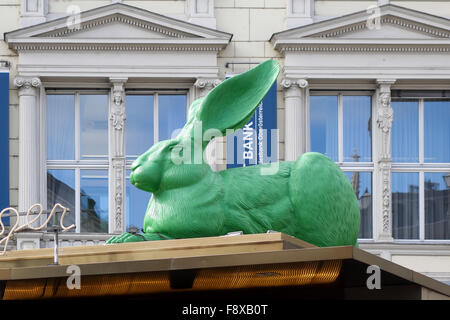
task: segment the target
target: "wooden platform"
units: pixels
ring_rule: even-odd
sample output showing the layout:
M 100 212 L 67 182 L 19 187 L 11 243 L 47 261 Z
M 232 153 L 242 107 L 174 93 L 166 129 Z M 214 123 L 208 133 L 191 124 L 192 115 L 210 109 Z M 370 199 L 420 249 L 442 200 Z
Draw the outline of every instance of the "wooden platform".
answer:
M 184 239 L 140 242 L 104 245 L 65 247 L 60 247 L 58 251 L 59 263 L 63 265 L 95 263 L 160 259 L 203 256 L 225 254 L 247 253 L 276 251 L 286 249 L 310 248 L 315 246 L 285 234 L 279 233 L 269 233 L 267 234 L 258 234 Z M 53 263 L 53 248 L 31 250 L 11 251 L 0 257 L 0 269 L 11 268 L 46 266 Z
M 170 299 L 182 295 L 189 299 L 199 295 L 205 299 L 222 299 L 264 295 L 264 291 L 274 298 L 321 299 L 450 299 L 450 286 L 352 246 L 331 247 L 321 248 L 281 233 L 262 234 L 141 242 L 133 243 L 61 248 L 59 252 L 60 265 L 50 265 L 53 261 L 53 249 L 45 249 L 9 252 L 6 256 L 0 257 L 0 299 L 26 299 L 120 296 L 145 296 L 153 299 L 157 296 Z M 69 290 L 66 285 L 68 265 L 76 265 L 81 269 L 81 290 Z M 381 290 L 368 290 L 367 283 L 369 266 L 378 266 L 381 273 Z

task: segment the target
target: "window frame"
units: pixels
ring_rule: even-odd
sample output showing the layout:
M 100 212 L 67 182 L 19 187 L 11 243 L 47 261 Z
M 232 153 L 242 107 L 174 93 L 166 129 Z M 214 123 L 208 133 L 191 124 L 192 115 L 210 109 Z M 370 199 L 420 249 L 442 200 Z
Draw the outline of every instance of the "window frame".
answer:
M 41 110 L 41 150 L 44 161 L 44 168 L 41 180 L 44 186 L 43 191 L 46 195 L 42 197 L 44 207 L 47 207 L 47 170 L 75 170 L 75 212 L 70 214 L 75 214 L 75 234 L 81 234 L 81 203 L 80 199 L 81 189 L 81 170 L 106 170 L 109 182 L 110 176 L 109 172 L 110 170 L 110 143 L 108 143 L 108 153 L 106 159 L 102 160 L 86 159 L 80 159 L 80 151 L 81 147 L 80 142 L 80 95 L 85 94 L 105 94 L 108 98 L 108 115 L 107 119 L 108 125 L 108 138 L 110 127 L 109 115 L 110 103 L 110 90 L 106 89 L 45 89 L 41 102 L 42 109 Z M 47 125 L 46 118 L 46 100 L 47 95 L 70 95 L 74 94 L 74 115 L 75 129 L 74 133 L 75 137 L 75 160 L 47 160 L 47 136 L 46 129 Z M 111 209 L 111 204 L 109 200 L 108 201 L 108 214 Z M 110 198 L 110 191 L 108 186 L 108 199 Z M 41 222 L 45 221 L 45 217 L 41 217 Z
M 435 99 L 449 100 L 449 97 L 427 97 L 418 95 L 413 97 L 392 97 L 392 103 L 396 100 L 405 100 L 418 101 L 418 152 L 418 162 L 396 162 L 392 161 L 391 173 L 403 172 L 406 173 L 419 173 L 419 239 L 394 239 L 395 242 L 404 243 L 415 243 L 419 242 L 436 243 L 450 243 L 450 239 L 425 239 L 425 173 L 431 173 L 450 172 L 450 163 L 433 163 L 424 161 L 425 154 L 424 145 L 424 139 L 425 135 L 424 130 L 424 112 L 425 100 L 430 99 L 437 100 Z M 394 113 L 394 120 L 393 127 L 395 124 L 395 110 Z M 393 146 L 393 141 L 391 143 Z
M 306 136 L 307 144 L 307 152 L 311 151 L 310 140 L 310 114 L 311 110 L 310 101 L 310 96 L 338 96 L 338 161 L 334 162 L 345 172 L 371 172 L 372 174 L 372 226 L 372 238 L 358 238 L 358 240 L 369 241 L 373 241 L 375 236 L 376 228 L 376 216 L 374 204 L 378 201 L 376 190 L 376 173 L 374 164 L 375 146 L 373 134 L 371 140 L 371 154 L 372 160 L 369 162 L 348 162 L 344 161 L 344 144 L 343 107 L 343 96 L 369 96 L 371 104 L 371 127 L 376 128 L 375 113 L 376 94 L 374 90 L 332 90 L 310 89 L 307 101 L 307 116 L 306 114 L 307 124 Z

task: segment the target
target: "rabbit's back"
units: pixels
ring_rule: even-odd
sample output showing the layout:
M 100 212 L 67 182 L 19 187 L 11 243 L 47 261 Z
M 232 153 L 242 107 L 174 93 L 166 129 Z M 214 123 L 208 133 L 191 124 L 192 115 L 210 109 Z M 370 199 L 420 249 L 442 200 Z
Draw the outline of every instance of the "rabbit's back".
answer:
M 219 172 L 223 178 L 223 184 L 224 196 L 223 201 L 226 213 L 226 229 L 230 231 L 242 230 L 245 233 L 264 233 L 268 230 L 274 230 L 286 233 L 291 234 L 299 227 L 295 225 L 294 207 L 289 197 L 289 181 L 292 168 L 295 162 L 280 162 L 272 164 L 272 166 L 277 166 L 275 171 L 267 171 L 267 165 L 259 165 L 230 169 Z
M 289 182 L 289 188 L 290 198 L 294 206 L 295 215 L 300 227 L 294 235 L 303 240 L 319 246 L 356 245 L 360 224 L 360 214 L 358 202 L 353 189 L 348 179 L 344 173 L 332 160 L 320 153 L 310 152 L 302 155 L 293 165 Z

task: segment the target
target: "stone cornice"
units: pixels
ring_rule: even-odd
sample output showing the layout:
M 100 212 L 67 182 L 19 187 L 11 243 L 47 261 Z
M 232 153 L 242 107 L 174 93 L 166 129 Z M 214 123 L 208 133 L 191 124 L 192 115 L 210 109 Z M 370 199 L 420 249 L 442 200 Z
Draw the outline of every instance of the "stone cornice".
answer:
M 125 18 L 134 25 L 139 24 L 143 27 L 148 26 L 156 27 L 161 31 L 166 33 L 168 32 L 181 35 L 190 35 L 190 37 L 211 38 L 222 38 L 231 40 L 232 34 L 208 28 L 155 13 L 147 10 L 120 3 L 115 3 L 108 5 L 81 12 L 80 17 L 81 24 L 87 26 L 91 23 L 98 23 L 95 21 L 102 21 L 112 16 L 119 16 Z M 12 31 L 5 33 L 5 39 L 7 42 L 10 38 L 23 37 L 33 37 L 62 32 L 61 35 L 66 34 L 62 31 L 67 28 L 67 17 L 62 17 L 57 19 L 36 25 Z
M 429 14 L 390 4 L 379 7 L 379 15 L 381 23 L 394 25 L 420 33 L 429 35 L 435 37 L 450 38 L 450 19 Z M 357 31 L 366 26 L 367 20 L 372 16 L 366 9 L 361 11 L 338 17 L 283 31 L 273 34 L 270 40 L 273 44 L 279 40 L 292 39 L 303 39 L 307 37 L 315 37 L 319 36 L 332 37 L 336 37 L 343 34 Z
M 75 28 L 71 29 L 65 27 L 61 29 L 53 31 L 48 32 L 40 35 L 42 37 L 65 37 L 68 35 L 92 29 L 98 26 L 104 25 L 110 23 L 119 22 L 134 26 L 161 34 L 168 37 L 181 38 L 192 37 L 196 37 L 195 35 L 173 29 L 174 28 L 163 27 L 156 24 L 126 16 L 122 14 L 115 14 L 110 16 L 104 17 L 83 23 L 82 22 L 79 29 Z
M 445 42 L 439 45 L 437 44 L 411 43 L 410 45 L 404 44 L 369 44 L 366 42 L 357 43 L 348 41 L 349 42 L 335 43 L 330 44 L 325 42 L 319 43 L 315 42 L 310 44 L 304 43 L 277 43 L 275 48 L 281 52 L 396 52 L 400 53 L 417 52 L 428 52 L 443 53 L 450 52 L 450 42 Z
M 18 39 L 9 43 L 11 49 L 19 51 L 52 50 L 69 51 L 159 51 L 220 51 L 228 45 L 228 40 L 190 39 L 158 39 L 135 41 L 128 39 L 103 40 L 99 39 L 65 39 L 61 41 L 57 41 L 53 38 L 35 38 L 33 39 Z
M 406 29 L 420 33 L 426 34 L 432 37 L 439 38 L 450 38 L 450 31 L 443 29 L 430 26 L 410 20 L 389 15 L 387 16 L 380 17 L 380 23 L 399 26 Z M 309 37 L 320 37 L 322 38 L 337 37 L 341 36 L 345 34 L 356 32 L 362 30 L 367 29 L 367 21 L 363 21 L 358 23 L 334 29 L 328 31 L 314 34 Z

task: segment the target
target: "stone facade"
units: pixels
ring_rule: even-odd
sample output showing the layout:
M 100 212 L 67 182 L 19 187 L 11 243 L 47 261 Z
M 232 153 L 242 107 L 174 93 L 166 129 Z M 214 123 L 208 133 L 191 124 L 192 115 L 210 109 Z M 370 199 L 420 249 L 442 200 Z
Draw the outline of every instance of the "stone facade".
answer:
M 241 0 L 132 0 L 5 0 L 0 3 L 0 33 L 7 33 L 20 28 L 99 8 L 117 2 L 203 27 L 187 30 L 185 25 L 169 22 L 179 32 L 197 32 L 197 36 L 213 41 L 226 34 L 232 34 L 232 40 L 217 44 L 194 43 L 189 51 L 204 54 L 209 64 L 204 73 L 185 69 L 181 70 L 196 80 L 189 86 L 192 97 L 203 96 L 229 74 L 238 74 L 267 59 L 275 59 L 284 67 L 277 84 L 277 118 L 279 131 L 279 160 L 293 160 L 309 149 L 308 131 L 308 94 L 311 89 L 326 90 L 349 89 L 374 90 L 377 114 L 374 144 L 374 240 L 361 242 L 361 247 L 385 258 L 445 281 L 450 281 L 450 241 L 399 243 L 392 239 L 390 186 L 392 162 L 390 158 L 390 131 L 392 124 L 392 114 L 390 106 L 390 89 L 395 88 L 418 88 L 423 87 L 450 90 L 450 73 L 448 40 L 450 32 L 450 6 L 447 1 L 385 1 Z M 0 59 L 10 62 L 10 205 L 23 210 L 42 196 L 38 188 L 31 187 L 38 179 L 38 162 L 26 161 L 35 153 L 39 143 L 27 142 L 25 137 L 39 137 L 39 132 L 35 106 L 41 90 L 41 77 L 52 78 L 58 71 L 33 72 L 29 48 L 36 44 L 9 44 L 0 39 Z M 114 180 L 110 181 L 110 203 L 115 209 L 110 225 L 111 234 L 123 231 L 123 208 L 122 195 L 124 186 L 123 157 L 121 128 L 124 117 L 122 112 L 123 92 L 127 79 L 119 76 L 131 70 L 121 70 L 115 74 L 106 75 L 112 98 L 110 141 L 118 141 L 110 160 L 114 171 Z M 389 26 L 383 29 L 387 38 L 392 37 L 392 42 L 381 43 L 379 34 L 364 31 L 367 19 L 382 14 L 381 23 Z M 80 235 L 76 238 L 65 235 L 68 244 L 102 243 L 109 235 Z M 159 78 L 176 77 L 175 72 L 159 71 L 159 76 L 149 69 L 140 75 L 155 81 Z M 221 160 L 226 158 L 224 139 L 217 139 L 215 146 Z M 186 54 L 189 63 L 202 65 L 201 59 L 192 54 Z M 385 14 L 372 6 L 394 4 Z M 41 236 L 41 246 L 52 245 L 47 235 Z M 37 240 L 25 239 L 21 248 L 27 248 Z M 394 39 L 409 39 L 402 48 Z M 71 50 L 60 49 L 70 60 Z M 411 60 L 421 55 L 428 61 Z M 442 16 L 428 19 L 426 14 Z M 224 169 L 224 165 L 217 165 L 214 170 Z M 214 28 L 224 34 L 210 33 Z M 351 15 L 347 20 L 339 18 L 345 15 Z M 351 37 L 354 33 L 360 32 L 360 37 Z M 432 45 L 426 44 L 429 39 L 435 40 Z M 209 51 L 199 50 L 209 45 Z M 367 43 L 357 42 L 362 37 Z M 313 22 L 315 28 L 307 29 Z M 373 59 L 368 63 L 367 54 Z M 159 59 L 168 56 L 165 52 Z M 177 36 L 168 32 L 166 36 Z

